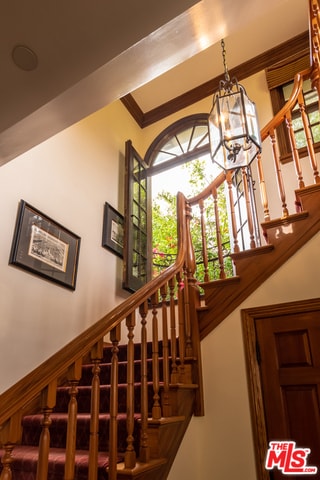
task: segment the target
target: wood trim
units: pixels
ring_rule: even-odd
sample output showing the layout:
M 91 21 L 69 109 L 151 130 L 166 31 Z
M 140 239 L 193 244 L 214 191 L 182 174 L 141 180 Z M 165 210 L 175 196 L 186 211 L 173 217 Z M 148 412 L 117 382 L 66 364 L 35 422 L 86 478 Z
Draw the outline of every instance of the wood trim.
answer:
M 264 468 L 264 462 L 267 449 L 267 436 L 263 402 L 262 389 L 259 366 L 257 359 L 256 346 L 257 342 L 255 328 L 255 320 L 248 310 L 242 310 L 242 325 L 246 364 L 248 392 L 249 392 L 249 399 L 252 423 L 252 427 L 256 465 L 257 480 L 270 480 L 269 474 Z
M 211 95 L 218 89 L 221 75 L 191 90 L 147 112 L 143 112 L 130 93 L 121 99 L 122 102 L 138 124 L 140 128 L 144 128 L 156 122 Z M 297 54 L 309 47 L 309 33 L 306 31 L 299 35 L 245 62 L 229 71 L 230 77 L 235 77 L 240 81 L 265 69 L 270 66 L 283 60 L 292 55 Z
M 243 336 L 247 371 L 247 377 L 252 423 L 253 435 L 255 450 L 257 476 L 257 480 L 270 480 L 270 474 L 264 467 L 265 458 L 267 451 L 267 434 L 261 381 L 260 376 L 260 370 L 256 351 L 257 339 L 255 325 L 255 320 L 270 317 L 300 312 L 301 313 L 320 310 L 320 298 L 305 300 L 246 309 L 241 310 Z

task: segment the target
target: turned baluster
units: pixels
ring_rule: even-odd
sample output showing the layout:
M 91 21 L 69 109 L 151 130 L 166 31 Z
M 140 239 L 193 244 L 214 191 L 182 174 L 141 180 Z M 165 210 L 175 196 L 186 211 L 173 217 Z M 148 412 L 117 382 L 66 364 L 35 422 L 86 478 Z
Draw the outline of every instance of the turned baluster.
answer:
M 11 465 L 14 461 L 13 457 L 12 456 L 12 452 L 14 448 L 15 445 L 10 443 L 8 444 L 3 445 L 4 453 L 4 454 L 1 460 L 2 466 L 3 466 L 0 478 L 0 480 L 12 480 L 12 472 Z
M 136 464 L 136 453 L 134 447 L 134 435 L 133 437 L 134 429 L 134 344 L 133 340 L 134 338 L 135 316 L 135 310 L 126 319 L 126 324 L 128 332 L 127 336 L 128 340 L 127 349 L 127 445 L 124 462 L 125 464 L 125 468 L 134 468 Z
M 161 411 L 159 391 L 159 347 L 158 324 L 158 312 L 157 308 L 159 303 L 158 292 L 157 292 L 152 295 L 151 299 L 152 307 L 152 368 L 153 390 L 153 395 L 152 418 L 155 419 L 161 419 Z
M 274 129 L 270 129 L 270 137 L 272 149 L 276 172 L 278 188 L 280 197 L 282 204 L 282 217 L 285 218 L 289 215 L 288 208 L 287 210 L 286 198 L 281 168 L 279 156 L 277 148 L 277 143 L 275 134 Z
M 12 454 L 14 448 L 16 444 L 21 442 L 22 431 L 22 427 L 21 423 L 22 413 L 20 409 L 11 417 L 4 424 L 0 425 L 0 444 L 4 451 L 1 461 L 3 468 L 0 477 L 1 480 L 12 480 L 12 470 L 11 466 L 14 461 Z
M 201 230 L 202 250 L 204 269 L 204 282 L 208 282 L 209 280 L 208 267 L 208 254 L 207 250 L 206 231 L 206 224 L 204 214 L 204 203 L 203 199 L 200 199 L 199 202 L 200 214 Z
M 292 115 L 290 111 L 286 114 L 286 122 L 288 130 L 291 147 L 296 173 L 298 181 L 298 184 L 299 188 L 303 188 L 305 185 L 302 174 L 302 170 L 298 151 L 292 122 Z
M 139 310 L 140 315 L 141 319 L 141 425 L 140 448 L 140 460 L 145 463 L 149 462 L 150 454 L 150 449 L 148 443 L 148 436 L 147 432 L 148 424 L 148 395 L 147 372 L 147 332 L 146 325 L 147 321 L 146 319 L 148 311 L 148 304 L 146 300 L 144 303 L 140 305 Z
M 89 454 L 89 461 L 88 480 L 95 480 L 97 476 L 98 464 L 99 438 L 99 424 L 100 402 L 100 366 L 103 356 L 103 341 L 102 339 L 96 344 L 95 344 L 91 351 L 91 360 L 93 364 L 92 370 L 91 391 L 90 425 Z
M 118 436 L 117 432 L 118 428 L 117 415 L 118 417 L 118 354 L 119 350 L 118 346 L 120 339 L 120 325 L 118 325 L 112 329 L 110 333 L 110 339 L 112 343 L 111 373 L 111 379 L 110 383 L 111 387 L 110 394 L 110 417 L 109 440 L 109 459 L 108 480 L 116 480 L 117 476 L 117 464 L 118 450 L 117 446 Z
M 263 208 L 264 215 L 264 219 L 265 221 L 269 221 L 270 219 L 270 215 L 266 187 L 263 169 L 262 162 L 262 157 L 260 152 L 257 156 L 257 166 L 259 182 L 261 201 Z
M 68 408 L 67 439 L 66 437 L 66 452 L 65 475 L 64 480 L 72 480 L 74 477 L 75 457 L 76 445 L 77 417 L 78 408 L 77 399 L 78 390 L 77 386 L 81 377 L 82 361 L 80 359 L 71 366 L 68 371 L 67 375 L 69 386 L 69 396 L 70 396 Z
M 178 272 L 176 277 L 178 289 L 177 288 L 178 306 L 178 319 L 179 343 L 178 341 L 179 347 L 179 359 L 180 363 L 179 370 L 179 382 L 185 383 L 184 378 L 185 380 L 185 354 L 186 350 L 185 333 L 185 321 L 186 315 L 185 317 L 184 290 L 184 283 L 182 277 L 182 272 Z
M 177 353 L 176 336 L 176 317 L 175 312 L 176 314 L 175 307 L 175 279 L 171 278 L 169 281 L 169 304 L 170 326 L 170 336 L 171 344 L 170 342 L 171 352 L 171 359 L 172 363 L 171 368 L 171 383 L 178 383 Z
M 184 285 L 182 299 L 184 308 L 185 334 L 186 341 L 185 342 L 185 356 L 190 358 L 193 357 L 193 345 L 191 333 L 191 326 L 190 309 L 189 292 L 189 288 L 190 284 L 194 283 L 195 279 L 192 277 L 189 278 L 186 266 L 184 266 L 183 278 L 185 279 L 183 281 Z
M 246 204 L 247 217 L 248 223 L 248 227 L 250 242 L 250 248 L 256 248 L 256 244 L 255 240 L 253 224 L 252 205 L 251 205 L 248 187 L 248 179 L 247 172 L 245 168 L 242 168 L 242 179 L 243 183 L 245 200 Z
M 310 30 L 311 36 L 312 58 L 312 63 L 311 82 L 312 88 L 317 90 L 319 99 L 319 108 L 320 106 L 320 74 L 319 76 L 320 58 L 319 54 L 320 48 L 319 49 L 320 41 L 320 37 L 319 33 L 320 27 L 320 15 L 319 0 L 313 0 L 310 4 Z
M 301 90 L 298 96 L 298 101 L 302 119 L 307 143 L 307 148 L 315 181 L 315 183 L 320 183 L 319 171 L 314 150 L 312 136 L 307 114 L 305 108 L 304 100 L 302 91 Z
M 310 3 L 310 26 L 312 53 L 312 58 L 314 66 L 316 71 L 320 64 L 319 51 L 319 44 L 320 40 L 319 39 L 320 17 L 320 13 L 319 4 L 318 0 L 313 0 Z M 311 85 L 314 87 L 314 84 Z M 319 88 L 318 91 L 320 94 Z
M 214 208 L 215 219 L 216 233 L 217 245 L 218 253 L 218 257 L 220 273 L 219 278 L 221 279 L 225 279 L 226 275 L 224 265 L 223 249 L 222 248 L 221 234 L 220 221 L 218 204 L 217 197 L 217 190 L 215 186 L 212 189 L 212 193 Z
M 235 213 L 234 202 L 233 193 L 232 178 L 233 172 L 229 170 L 226 174 L 226 178 L 229 197 L 229 201 L 231 213 L 231 221 L 233 240 L 233 251 L 234 253 L 238 253 L 240 251 L 237 232 L 236 214 Z
M 161 299 L 162 315 L 162 320 L 163 352 L 163 403 L 162 401 L 163 416 L 171 416 L 171 407 L 169 397 L 169 384 L 170 380 L 169 373 L 169 353 L 168 330 L 167 305 L 167 285 L 163 285 L 160 290 Z
M 41 393 L 41 408 L 43 416 L 41 423 L 42 430 L 41 432 L 39 444 L 39 452 L 36 477 L 36 480 L 42 480 L 47 478 L 48 474 L 49 449 L 50 447 L 50 433 L 49 428 L 52 422 L 50 416 L 52 412 L 56 402 L 56 398 L 57 382 L 53 380 Z

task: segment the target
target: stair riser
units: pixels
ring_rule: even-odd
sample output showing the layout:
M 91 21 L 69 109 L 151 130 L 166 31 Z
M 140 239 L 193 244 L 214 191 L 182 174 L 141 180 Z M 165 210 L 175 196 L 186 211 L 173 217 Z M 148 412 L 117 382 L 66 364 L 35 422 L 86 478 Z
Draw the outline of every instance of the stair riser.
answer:
M 111 376 L 111 364 L 100 364 L 100 381 L 101 385 L 106 385 L 110 384 Z M 80 379 L 79 386 L 91 385 L 92 380 L 92 365 L 87 365 L 83 367 L 81 381 Z M 118 371 L 119 383 L 123 384 L 127 382 L 127 362 L 120 362 L 118 366 Z M 137 383 L 141 381 L 141 361 L 135 361 L 134 368 L 134 382 Z M 151 381 L 152 379 L 152 360 L 148 358 L 147 363 L 147 372 L 148 380 Z M 163 363 L 162 359 L 159 359 L 159 364 L 160 376 L 162 379 L 162 367 Z
M 24 419 L 22 444 L 35 446 L 39 445 L 40 435 L 41 433 L 40 416 L 35 416 L 31 418 L 28 417 Z M 67 425 L 67 418 L 65 415 L 62 419 L 54 418 L 50 427 L 50 444 L 52 448 L 60 448 L 66 445 Z M 86 450 L 89 448 L 90 434 L 90 417 L 86 418 L 78 419 L 77 426 L 76 450 Z M 99 422 L 99 451 L 103 451 L 107 452 L 109 448 L 108 442 L 109 430 L 109 418 L 102 418 Z M 119 452 L 124 452 L 126 448 L 126 419 L 124 415 L 118 422 Z M 135 425 L 134 436 L 136 440 L 136 448 L 138 449 L 139 428 L 138 421 L 138 416 L 136 416 Z
M 78 404 L 78 413 L 89 413 L 91 409 L 91 387 L 81 387 L 77 398 Z M 70 399 L 68 387 L 58 389 L 56 406 L 55 411 L 56 413 L 65 412 L 68 410 L 68 406 Z M 102 386 L 100 392 L 100 414 L 108 414 L 110 411 L 110 386 Z M 120 385 L 118 389 L 118 413 L 126 413 L 127 404 L 126 406 L 127 399 L 127 385 Z M 141 409 L 141 384 L 135 384 L 134 389 L 134 411 L 138 413 Z M 149 395 L 149 401 L 148 410 L 151 414 L 153 390 L 152 385 L 149 381 L 148 387 Z

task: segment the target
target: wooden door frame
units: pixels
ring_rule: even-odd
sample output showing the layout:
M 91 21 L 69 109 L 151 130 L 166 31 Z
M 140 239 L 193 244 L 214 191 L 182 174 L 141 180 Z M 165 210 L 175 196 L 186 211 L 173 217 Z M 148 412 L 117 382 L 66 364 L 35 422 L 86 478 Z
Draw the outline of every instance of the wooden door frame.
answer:
M 295 313 L 302 313 L 320 310 L 320 298 L 292 302 L 245 309 L 241 310 L 242 327 L 246 362 L 248 387 L 252 424 L 255 453 L 257 476 L 257 480 L 270 480 L 270 472 L 264 468 L 265 460 L 268 448 L 265 415 L 259 366 L 257 356 L 257 339 L 255 327 L 255 321 L 259 319 Z

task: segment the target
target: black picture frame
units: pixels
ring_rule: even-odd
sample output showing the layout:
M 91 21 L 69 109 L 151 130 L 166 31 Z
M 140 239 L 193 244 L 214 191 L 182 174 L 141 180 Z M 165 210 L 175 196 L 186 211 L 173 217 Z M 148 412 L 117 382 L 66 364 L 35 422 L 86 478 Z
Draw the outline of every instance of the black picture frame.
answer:
M 19 204 L 9 261 L 9 264 L 19 267 L 72 290 L 75 290 L 81 238 L 23 200 L 21 200 Z
M 111 251 L 115 254 L 121 258 L 123 258 L 124 236 L 124 217 L 114 208 L 106 201 L 104 207 L 103 223 L 102 246 L 107 249 Z

